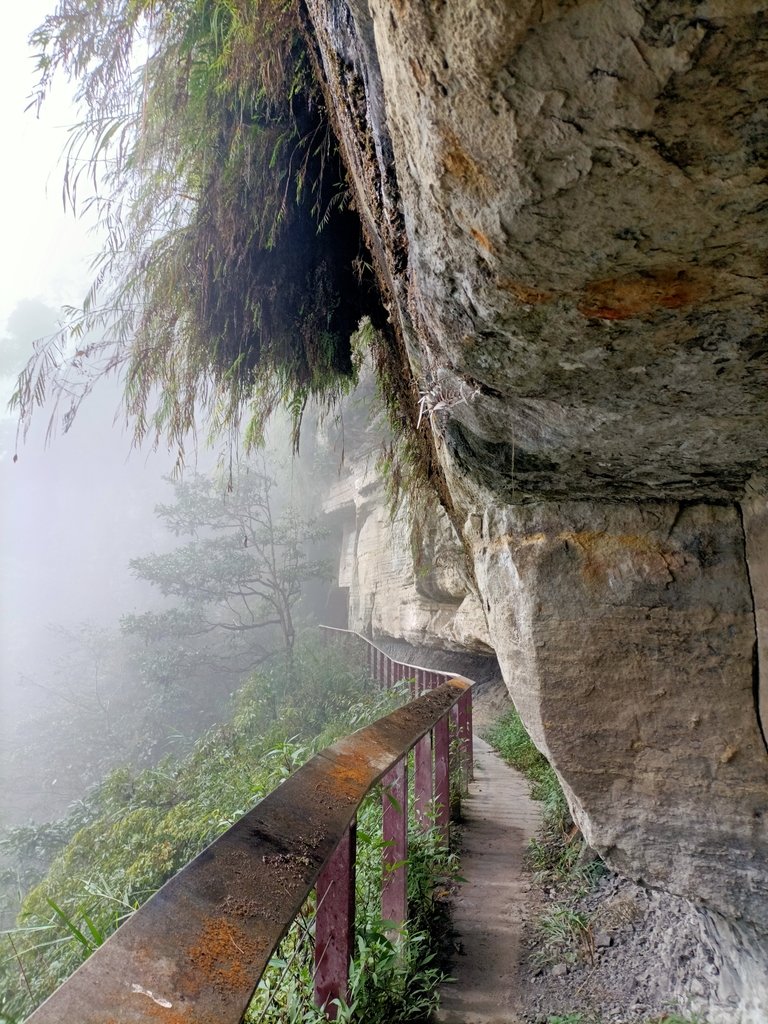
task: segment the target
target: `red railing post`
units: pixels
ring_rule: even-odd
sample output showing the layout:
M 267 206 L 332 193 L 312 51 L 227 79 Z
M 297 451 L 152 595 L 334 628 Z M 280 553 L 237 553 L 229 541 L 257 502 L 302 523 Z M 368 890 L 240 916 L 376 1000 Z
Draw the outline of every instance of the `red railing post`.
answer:
M 436 827 L 440 830 L 444 841 L 448 842 L 450 814 L 449 740 L 449 720 L 446 713 L 435 725 L 433 731 L 434 757 L 434 794 L 435 808 L 434 815 Z
M 336 999 L 348 999 L 349 966 L 354 946 L 356 829 L 354 821 L 320 874 L 316 883 L 317 909 L 315 927 L 315 954 L 314 999 L 316 1006 L 324 1008 L 329 1020 L 336 1020 L 338 1007 L 330 1004 Z
M 460 816 L 460 800 L 464 790 L 464 766 L 463 751 L 461 741 L 458 704 L 451 707 L 448 717 L 449 721 L 449 745 L 452 749 L 455 763 L 451 762 L 452 767 L 458 768 L 458 791 L 453 794 L 454 802 L 451 808 L 455 816 Z
M 468 694 L 467 706 L 468 710 L 468 728 L 469 750 L 470 774 L 470 780 L 474 780 L 474 769 L 473 716 L 473 691 L 471 687 Z
M 403 678 L 408 679 L 409 683 L 409 691 L 411 699 L 415 699 L 418 695 L 418 690 L 416 674 L 416 670 L 410 670 L 410 666 L 403 665 Z
M 462 760 L 462 767 L 465 789 L 473 778 L 473 752 L 472 729 L 472 689 L 467 689 L 458 702 L 459 738 L 461 746 Z
M 399 761 L 392 770 L 385 775 L 382 781 L 383 821 L 383 838 L 384 842 L 383 859 L 382 909 L 382 919 L 401 925 L 407 918 L 407 872 L 406 868 L 407 852 L 407 756 Z
M 432 736 L 430 732 L 420 739 L 414 747 L 414 783 L 415 811 L 417 819 L 423 831 L 427 832 L 431 827 L 434 819 L 433 796 L 433 775 Z

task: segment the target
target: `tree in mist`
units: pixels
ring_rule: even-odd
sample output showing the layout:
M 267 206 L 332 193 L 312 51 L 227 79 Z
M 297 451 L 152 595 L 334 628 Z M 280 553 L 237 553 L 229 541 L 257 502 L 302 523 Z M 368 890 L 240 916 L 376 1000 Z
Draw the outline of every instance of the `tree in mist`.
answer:
M 175 484 L 175 503 L 157 507 L 158 516 L 173 533 L 190 539 L 172 552 L 131 559 L 132 573 L 158 588 L 163 595 L 176 600 L 172 608 L 123 618 L 124 631 L 142 636 L 159 661 L 154 669 L 161 679 L 166 670 L 177 676 L 188 658 L 246 673 L 281 649 L 291 665 L 296 632 L 295 615 L 305 582 L 328 575 L 326 562 L 311 558 L 305 549 L 324 534 L 317 524 L 289 506 L 278 511 L 274 500 L 275 480 L 265 472 L 252 470 L 240 476 L 231 490 L 202 475 Z
M 22 299 L 15 307 L 8 318 L 6 334 L 0 340 L 0 375 L 17 375 L 32 354 L 33 344 L 36 340 L 50 334 L 55 329 L 59 313 L 55 309 L 36 299 Z

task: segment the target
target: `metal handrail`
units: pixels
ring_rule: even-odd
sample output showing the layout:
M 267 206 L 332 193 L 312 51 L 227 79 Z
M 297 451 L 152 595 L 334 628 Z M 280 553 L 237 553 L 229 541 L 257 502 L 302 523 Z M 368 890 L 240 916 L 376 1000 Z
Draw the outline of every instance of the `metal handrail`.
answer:
M 425 680 L 425 689 L 435 685 L 435 680 L 448 680 L 454 678 L 463 680 L 474 686 L 474 680 L 453 671 L 437 670 L 400 661 L 391 657 L 371 639 L 358 632 L 338 627 L 334 627 L 320 624 L 319 628 L 324 634 L 333 635 L 342 640 L 348 638 L 358 643 L 366 646 L 369 652 L 368 663 L 369 667 L 375 670 L 377 663 L 382 660 L 390 662 L 394 670 L 402 670 L 408 674 L 402 678 L 412 676 L 416 678 L 418 689 L 420 680 Z M 432 684 L 427 683 L 432 678 Z
M 474 686 L 474 680 L 454 672 L 433 669 L 395 660 L 369 638 L 358 632 L 337 627 L 321 625 L 320 629 L 325 635 L 343 643 L 350 643 L 366 651 L 365 659 L 370 675 L 384 686 L 390 687 L 398 682 L 409 681 L 412 696 L 415 697 L 450 679 L 462 680 L 470 686 Z M 454 724 L 460 740 L 463 753 L 463 771 L 465 783 L 472 779 L 474 759 L 471 689 L 454 710 Z M 443 808 L 445 815 L 448 808 Z
M 125 922 L 103 945 L 28 1018 L 29 1024 L 57 1024 L 70 1019 L 82 1024 L 233 1024 L 241 1020 L 270 958 L 321 875 L 333 873 L 349 854 L 349 839 L 358 807 L 374 785 L 394 770 L 402 787 L 404 761 L 412 748 L 428 746 L 432 729 L 447 753 L 448 715 L 459 702 L 468 706 L 472 681 L 452 677 L 399 709 L 316 754 L 170 880 Z M 326 976 L 319 992 L 321 1005 L 345 989 L 345 980 Z M 416 763 L 417 811 L 419 767 Z M 434 793 L 439 791 L 440 781 L 436 776 Z M 437 777 L 440 758 L 434 757 Z

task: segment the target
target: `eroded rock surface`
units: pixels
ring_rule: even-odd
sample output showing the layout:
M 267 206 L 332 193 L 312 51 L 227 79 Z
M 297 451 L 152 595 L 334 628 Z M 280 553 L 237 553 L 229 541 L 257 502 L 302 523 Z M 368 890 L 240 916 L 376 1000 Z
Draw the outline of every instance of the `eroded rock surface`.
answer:
M 328 101 L 395 331 L 407 350 L 413 373 L 435 409 L 422 428 L 432 431 L 454 522 L 472 552 L 474 583 L 506 681 L 534 736 L 554 760 L 587 836 L 618 870 L 706 905 L 744 989 L 732 1007 L 710 1007 L 711 1020 L 763 1022 L 768 1014 L 768 759 L 759 711 L 765 708 L 768 507 L 766 503 L 766 312 L 768 20 L 761 0 L 520 0 L 433 0 L 306 0 Z
M 392 637 L 415 645 L 440 646 L 459 651 L 492 652 L 485 616 L 476 593 L 468 579 L 464 549 L 444 511 L 435 503 L 422 510 L 416 523 L 406 502 L 393 519 L 380 476 L 368 466 L 353 464 L 326 499 L 323 509 L 327 521 L 337 520 L 342 530 L 341 556 L 338 572 L 338 586 L 348 588 L 348 627 L 374 637 Z
M 506 678 L 539 746 L 545 750 L 568 788 L 576 816 L 592 846 L 622 873 L 694 898 L 729 917 L 747 920 L 760 929 L 768 918 L 768 889 L 765 884 L 766 753 L 755 713 L 753 688 L 754 620 L 740 519 L 732 508 L 703 505 L 625 505 L 604 515 L 590 503 L 547 504 L 487 513 L 474 543 L 477 579 L 485 601 L 491 635 Z

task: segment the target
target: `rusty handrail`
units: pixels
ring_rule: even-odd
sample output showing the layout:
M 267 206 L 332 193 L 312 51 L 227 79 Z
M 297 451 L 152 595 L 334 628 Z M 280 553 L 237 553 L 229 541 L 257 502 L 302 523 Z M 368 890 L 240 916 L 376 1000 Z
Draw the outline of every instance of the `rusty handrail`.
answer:
M 471 681 L 456 677 L 445 682 L 383 718 L 319 752 L 164 885 L 28 1018 L 29 1024 L 60 1024 L 71 1019 L 79 1024 L 231 1024 L 241 1020 L 271 956 L 318 879 L 344 843 L 361 802 L 376 783 L 403 762 L 408 752 L 434 728 L 436 737 L 443 726 L 447 743 L 447 715 L 470 691 Z
M 465 676 L 451 671 L 430 669 L 426 667 L 400 661 L 391 657 L 370 638 L 358 632 L 348 629 L 320 624 L 319 629 L 329 635 L 335 635 L 341 640 L 349 638 L 366 645 L 370 653 L 368 661 L 369 667 L 375 670 L 376 666 L 382 662 L 389 662 L 394 670 L 400 669 L 416 678 L 418 689 L 420 678 L 427 682 L 429 678 L 447 680 L 454 678 L 460 679 L 470 684 L 474 684 L 473 680 Z M 421 689 L 430 688 L 428 684 Z
M 410 682 L 411 696 L 415 697 L 432 689 L 442 681 L 458 679 L 474 687 L 474 681 L 468 677 L 449 671 L 432 669 L 400 661 L 391 657 L 371 639 L 358 632 L 344 628 L 320 625 L 321 633 L 342 643 L 352 642 L 366 651 L 366 663 L 371 676 L 384 686 L 388 687 L 405 680 Z M 463 760 L 463 780 L 466 785 L 473 777 L 474 754 L 472 701 L 470 690 L 453 710 L 455 727 L 461 743 Z M 448 810 L 447 805 L 442 805 L 442 824 L 446 825 Z

